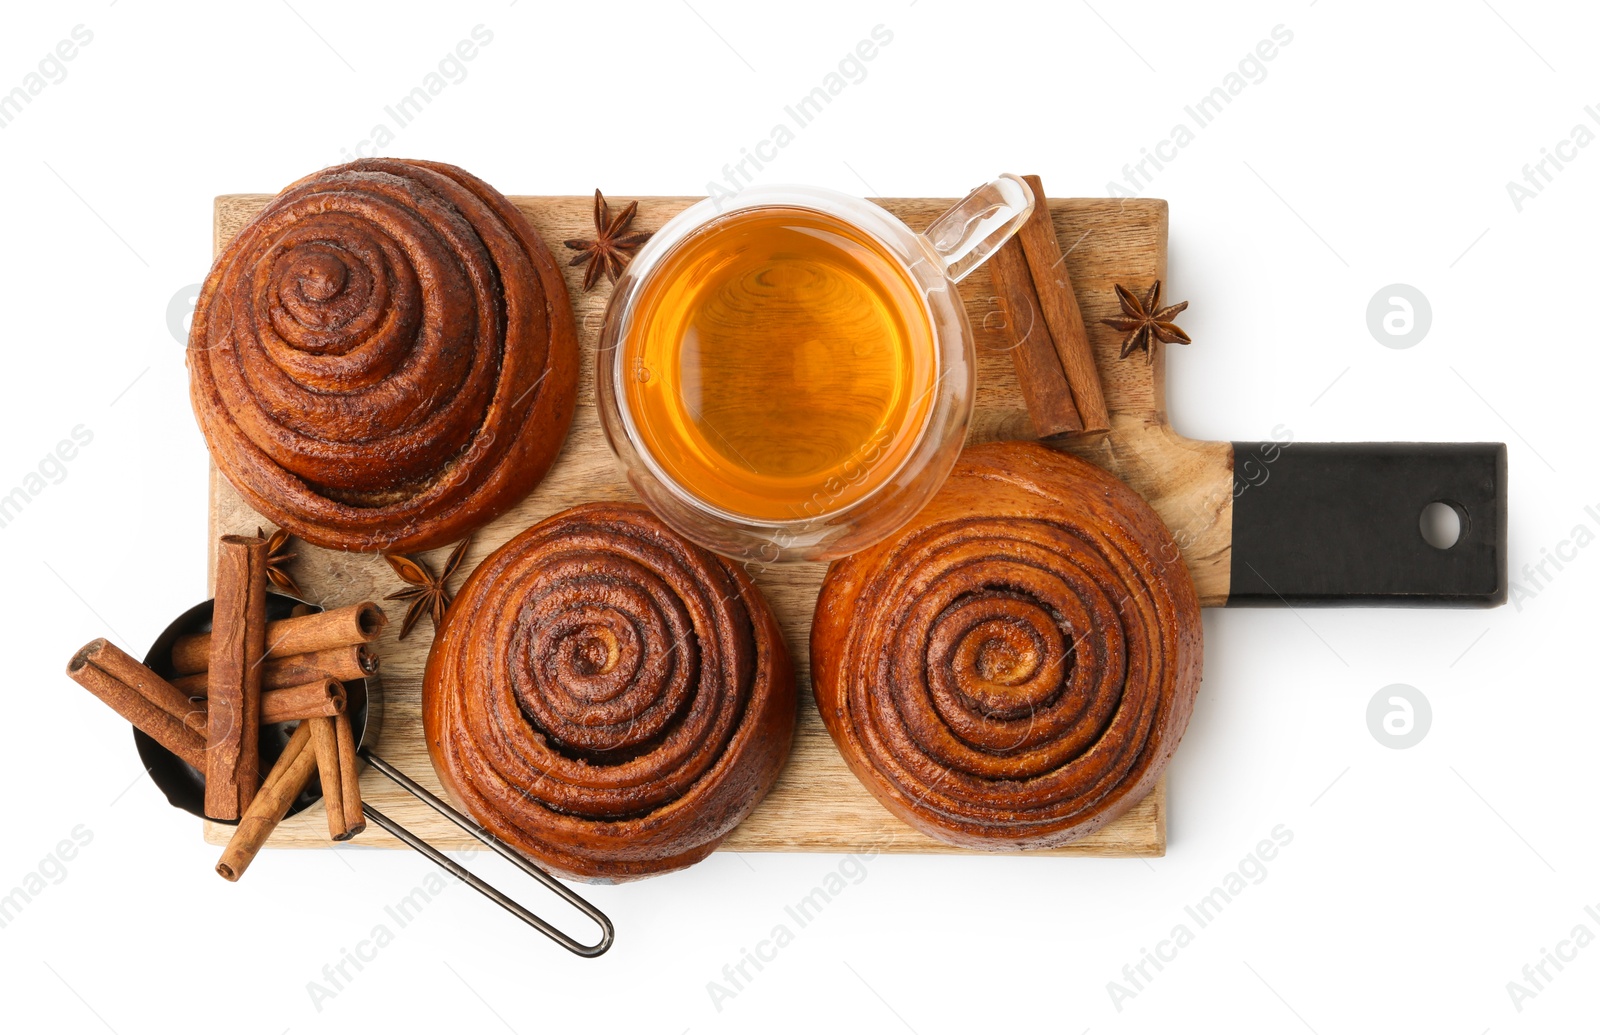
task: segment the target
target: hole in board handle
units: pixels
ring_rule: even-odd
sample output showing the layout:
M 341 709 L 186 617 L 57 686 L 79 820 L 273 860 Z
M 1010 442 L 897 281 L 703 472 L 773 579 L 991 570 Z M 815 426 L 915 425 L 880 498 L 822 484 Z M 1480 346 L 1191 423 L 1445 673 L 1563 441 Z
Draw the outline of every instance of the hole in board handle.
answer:
M 1453 547 L 1465 537 L 1469 524 L 1468 516 L 1464 508 L 1452 501 L 1440 500 L 1426 504 L 1419 517 L 1419 529 L 1424 540 L 1430 545 L 1441 550 L 1447 550 Z

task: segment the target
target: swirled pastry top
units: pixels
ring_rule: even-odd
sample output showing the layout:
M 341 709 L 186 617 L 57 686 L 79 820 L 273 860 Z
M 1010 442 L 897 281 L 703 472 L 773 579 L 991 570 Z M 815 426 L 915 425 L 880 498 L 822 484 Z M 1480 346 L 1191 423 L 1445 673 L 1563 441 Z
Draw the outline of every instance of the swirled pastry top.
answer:
M 630 879 L 686 866 L 708 855 L 766 794 L 788 754 L 795 718 L 794 678 L 787 650 L 766 601 L 738 568 L 678 536 L 640 505 L 588 504 L 557 514 L 508 542 L 477 567 L 459 592 L 430 655 L 422 690 L 425 735 L 437 773 L 456 801 L 497 837 L 561 873 L 588 879 Z
M 1201 621 L 1191 578 L 1168 529 L 1133 490 L 1096 466 L 1034 443 L 1001 443 L 968 449 L 938 496 L 896 537 L 831 566 L 818 601 L 811 640 L 814 693 L 825 724 L 851 769 L 886 807 L 928 835 L 970 848 L 997 850 L 1061 845 L 1091 832 L 1130 808 L 1153 788 L 1188 723 L 1201 674 Z
M 555 458 L 571 422 L 576 381 L 576 337 L 565 284 L 546 246 L 505 196 L 462 169 L 432 162 L 368 159 L 316 173 L 286 188 L 221 251 L 198 298 L 188 350 L 193 406 L 217 466 L 254 509 L 309 542 L 336 550 L 420 551 L 453 541 L 512 505 L 536 485 Z

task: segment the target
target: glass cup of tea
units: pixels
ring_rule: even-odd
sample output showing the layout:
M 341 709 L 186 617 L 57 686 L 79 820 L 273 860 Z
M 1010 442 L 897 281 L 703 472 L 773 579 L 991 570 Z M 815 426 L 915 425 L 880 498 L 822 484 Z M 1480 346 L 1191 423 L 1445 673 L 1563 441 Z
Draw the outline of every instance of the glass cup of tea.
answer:
M 658 516 L 686 537 L 729 558 L 767 563 L 835 559 L 879 542 L 910 519 L 944 482 L 961 448 L 973 406 L 975 357 L 971 329 L 956 285 L 1019 229 L 1035 203 L 1026 182 L 1007 173 L 980 187 L 938 217 L 920 234 L 873 202 L 827 190 L 793 186 L 751 187 L 730 198 L 707 198 L 670 219 L 634 256 L 615 288 L 602 328 L 597 367 L 597 391 L 603 428 L 634 489 Z

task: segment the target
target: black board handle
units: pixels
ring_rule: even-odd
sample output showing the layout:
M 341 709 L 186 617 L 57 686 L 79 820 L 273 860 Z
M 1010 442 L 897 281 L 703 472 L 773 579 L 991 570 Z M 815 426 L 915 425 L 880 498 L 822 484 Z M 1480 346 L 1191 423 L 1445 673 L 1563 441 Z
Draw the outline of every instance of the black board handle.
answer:
M 1507 594 L 1507 457 L 1504 443 L 1239 443 L 1234 443 L 1234 493 L 1229 606 L 1370 606 L 1491 607 L 1505 602 Z M 1422 511 L 1436 501 L 1452 507 L 1460 519 L 1460 536 L 1444 550 L 1427 542 L 1421 530 Z

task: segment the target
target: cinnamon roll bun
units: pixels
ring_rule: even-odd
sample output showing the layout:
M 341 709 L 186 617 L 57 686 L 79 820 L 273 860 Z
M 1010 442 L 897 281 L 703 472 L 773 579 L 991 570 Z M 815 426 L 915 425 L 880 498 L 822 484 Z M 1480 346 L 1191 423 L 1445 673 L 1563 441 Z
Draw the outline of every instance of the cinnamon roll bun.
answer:
M 514 504 L 540 480 L 560 449 L 572 417 L 576 382 L 576 336 L 565 284 L 546 246 L 506 198 L 462 169 L 437 163 L 372 158 L 328 169 L 288 186 L 218 256 L 198 299 L 188 347 L 192 404 L 217 466 L 255 510 L 308 542 L 335 550 L 418 551 L 453 542 Z
M 911 523 L 885 543 L 831 565 L 818 601 L 810 643 L 814 690 L 824 723 L 856 777 L 893 813 L 929 835 L 973 849 L 1008 850 L 1059 846 L 1094 831 L 1127 810 L 1153 788 L 1188 724 L 1201 676 L 1202 623 L 1191 579 L 1167 528 L 1131 488 L 1088 462 L 1034 443 L 1000 443 L 966 450 L 945 487 Z
M 423 688 L 424 731 L 437 774 L 455 800 L 497 837 L 557 872 L 584 879 L 624 880 L 681 868 L 702 859 L 751 811 L 772 785 L 789 751 L 795 720 L 794 675 L 777 623 L 758 590 L 737 567 L 678 536 L 640 505 L 589 504 L 560 513 L 511 540 L 480 564 L 459 592 L 429 657 Z

